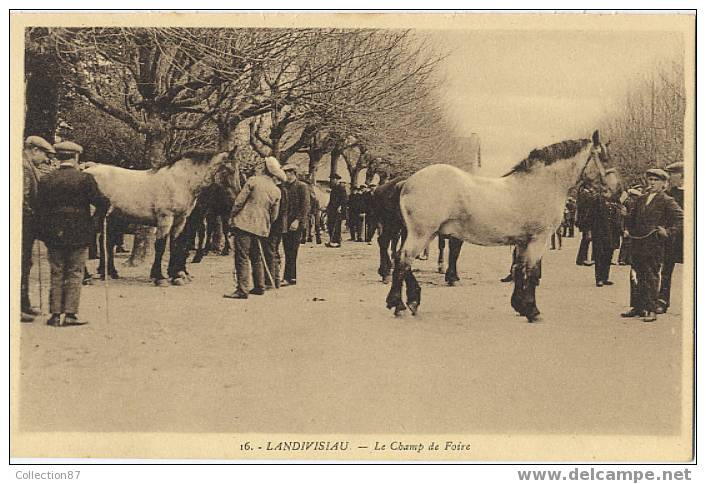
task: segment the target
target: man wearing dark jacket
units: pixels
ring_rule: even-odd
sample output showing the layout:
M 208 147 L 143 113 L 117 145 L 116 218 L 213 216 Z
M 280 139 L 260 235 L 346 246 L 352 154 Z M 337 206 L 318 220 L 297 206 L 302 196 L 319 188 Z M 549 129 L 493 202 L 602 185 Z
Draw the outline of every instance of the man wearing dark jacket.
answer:
M 341 176 L 335 173 L 332 177 L 335 182 L 332 187 L 329 202 L 327 208 L 327 219 L 330 241 L 325 245 L 328 247 L 341 247 L 341 225 L 346 213 L 348 202 L 348 195 L 345 188 L 340 180 Z
M 665 240 L 681 230 L 683 222 L 683 212 L 675 200 L 663 192 L 669 175 L 663 169 L 648 169 L 646 173 L 647 185 L 647 193 L 640 197 L 634 210 L 626 217 L 624 236 L 632 238 L 631 297 L 631 310 L 620 316 L 625 317 L 644 316 L 643 321 L 648 322 L 656 321 L 657 317 L 656 311 L 658 304 L 660 277 L 659 273 L 663 258 Z
M 595 262 L 595 281 L 597 287 L 614 284 L 609 279 L 610 268 L 614 250 L 620 245 L 621 225 L 620 207 L 613 198 L 609 188 L 604 186 L 601 193 L 594 196 L 588 208 L 587 217 L 587 226 L 589 230 L 589 236 L 592 243 Z
M 47 247 L 51 273 L 50 304 L 51 317 L 46 323 L 51 326 L 66 326 L 87 324 L 77 318 L 84 270 L 89 246 L 95 233 L 90 211 L 91 204 L 102 213 L 107 209 L 108 201 L 99 191 L 95 180 L 89 175 L 79 171 L 77 165 L 76 149 L 57 152 L 57 157 L 60 162 L 59 169 L 40 179 L 38 191 L 39 219 L 41 224 L 40 235 Z
M 661 273 L 660 293 L 656 312 L 659 314 L 666 313 L 670 305 L 671 283 L 672 274 L 676 263 L 683 263 L 683 228 L 670 235 L 666 242 L 664 262 Z M 665 170 L 669 173 L 669 177 L 670 188 L 665 193 L 675 200 L 678 205 L 683 209 L 684 205 L 683 174 L 683 162 L 676 162 L 667 166 Z
M 310 192 L 308 186 L 297 179 L 296 169 L 295 165 L 287 164 L 283 168 L 287 176 L 288 207 L 287 214 L 287 221 L 288 227 L 286 232 L 283 236 L 283 244 L 285 256 L 285 260 L 284 279 L 281 285 L 294 285 L 297 281 L 297 270 L 296 265 L 299 247 L 301 243 L 302 234 L 306 227 L 308 217 L 310 209 Z
M 576 225 L 582 234 L 579 248 L 576 259 L 576 265 L 592 265 L 592 256 L 590 261 L 588 257 L 590 242 L 590 229 L 588 225 L 588 209 L 594 196 L 594 192 L 593 187 L 589 184 L 585 184 L 578 192 L 576 206 Z
M 49 157 L 54 155 L 55 151 L 52 145 L 42 138 L 37 136 L 29 136 L 24 143 L 22 155 L 23 171 L 23 197 L 22 230 L 21 277 L 21 322 L 32 322 L 35 316 L 39 315 L 40 311 L 31 305 L 29 295 L 29 279 L 32 263 L 32 253 L 35 239 L 39 226 L 37 218 L 38 214 L 38 188 L 40 176 L 38 166 L 49 162 Z

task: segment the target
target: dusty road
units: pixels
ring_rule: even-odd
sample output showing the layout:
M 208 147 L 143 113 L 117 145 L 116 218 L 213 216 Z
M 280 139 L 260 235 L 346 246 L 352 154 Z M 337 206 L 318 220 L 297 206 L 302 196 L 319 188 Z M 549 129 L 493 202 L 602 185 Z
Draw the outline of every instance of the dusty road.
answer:
M 21 376 L 20 429 L 26 431 L 273 432 L 284 433 L 528 433 L 678 434 L 680 421 L 681 290 L 682 268 L 675 270 L 673 308 L 655 324 L 619 318 L 628 300 L 628 268 L 612 266 L 613 287 L 595 288 L 592 268 L 574 266 L 577 239 L 565 239 L 564 250 L 547 252 L 538 299 L 544 321 L 535 325 L 514 314 L 509 304 L 512 286 L 498 281 L 508 270 L 511 249 L 464 246 L 459 264 L 462 281 L 458 287 L 445 287 L 442 275 L 435 272 L 435 247 L 429 260 L 417 263 L 423 294 L 420 316 L 396 318 L 383 307 L 387 287 L 377 281 L 377 246 L 350 242 L 337 250 L 309 244 L 300 250 L 299 284 L 244 301 L 222 299 L 222 293 L 232 290 L 232 259 L 213 255 L 190 267 L 195 281 L 186 287 L 155 288 L 147 283 L 148 268 L 119 268 L 125 278 L 109 283 L 109 321 L 106 317 L 106 293 L 101 281 L 84 289 L 80 314 L 91 322 L 89 326 L 57 329 L 39 322 L 21 325 Z

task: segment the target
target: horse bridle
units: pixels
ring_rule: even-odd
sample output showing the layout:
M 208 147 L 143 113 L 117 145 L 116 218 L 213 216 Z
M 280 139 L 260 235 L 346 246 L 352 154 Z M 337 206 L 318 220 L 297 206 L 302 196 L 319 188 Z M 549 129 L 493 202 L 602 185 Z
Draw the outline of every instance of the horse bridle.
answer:
M 592 145 L 591 152 L 589 158 L 584 165 L 580 174 L 579 179 L 584 179 L 585 171 L 592 159 L 597 168 L 598 168 L 601 182 L 601 184 L 604 184 L 606 170 L 601 159 L 601 154 L 605 153 L 607 145 L 603 145 L 602 143 L 598 145 Z

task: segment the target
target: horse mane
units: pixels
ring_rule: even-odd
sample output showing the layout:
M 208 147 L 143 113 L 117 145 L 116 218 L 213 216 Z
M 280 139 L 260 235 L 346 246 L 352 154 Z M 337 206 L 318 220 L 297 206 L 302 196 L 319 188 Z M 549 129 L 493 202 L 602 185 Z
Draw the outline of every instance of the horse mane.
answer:
M 194 164 L 199 165 L 208 164 L 219 152 L 215 151 L 201 150 L 191 150 L 178 154 L 180 155 L 170 158 L 161 168 L 166 168 L 174 166 L 179 161 L 187 159 L 191 160 Z
M 515 174 L 526 173 L 530 173 L 538 166 L 548 166 L 560 160 L 573 158 L 575 156 L 589 144 L 591 143 L 591 139 L 581 139 L 577 140 L 570 140 L 564 141 L 547 146 L 543 148 L 532 150 L 528 156 L 516 165 L 507 173 L 502 176 L 505 177 Z

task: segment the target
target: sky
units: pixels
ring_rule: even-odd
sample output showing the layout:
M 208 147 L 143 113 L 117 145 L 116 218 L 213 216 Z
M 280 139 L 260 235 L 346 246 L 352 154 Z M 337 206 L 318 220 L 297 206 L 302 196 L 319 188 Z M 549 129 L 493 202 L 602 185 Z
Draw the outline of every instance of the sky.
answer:
M 533 149 L 567 139 L 588 138 L 607 114 L 622 102 L 631 85 L 660 62 L 681 57 L 683 46 L 681 36 L 670 32 L 550 31 L 486 31 L 469 31 L 427 32 L 436 50 L 450 53 L 441 63 L 441 97 L 460 136 L 467 136 L 474 132 L 480 136 L 482 151 L 482 174 L 492 176 L 504 173 Z

